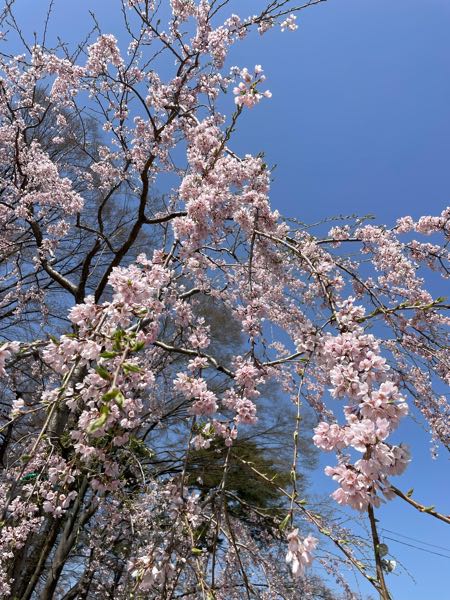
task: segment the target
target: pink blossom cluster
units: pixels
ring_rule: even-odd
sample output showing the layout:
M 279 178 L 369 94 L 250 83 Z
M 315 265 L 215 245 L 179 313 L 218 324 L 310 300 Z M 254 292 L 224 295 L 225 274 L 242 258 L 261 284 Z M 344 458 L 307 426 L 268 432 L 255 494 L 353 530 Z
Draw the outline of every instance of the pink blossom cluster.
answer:
M 158 297 L 161 288 L 167 284 L 170 278 L 170 271 L 161 264 L 159 259 L 159 255 L 156 252 L 152 260 L 148 259 L 144 254 L 138 255 L 135 265 L 131 265 L 127 268 L 117 267 L 113 269 L 108 281 L 114 292 L 113 298 L 116 305 L 121 304 L 128 307 L 138 306 L 144 307 L 153 314 L 161 311 L 163 307 Z
M 220 145 L 221 133 L 216 119 L 208 118 L 186 129 L 189 145 L 187 154 L 190 168 L 181 183 L 179 190 L 180 198 L 184 201 L 187 215 L 173 220 L 173 228 L 175 236 L 183 245 L 183 254 L 187 256 L 195 252 L 210 238 L 216 245 L 222 237 L 227 218 L 232 218 L 250 235 L 254 226 L 255 214 L 259 215 L 260 226 L 265 230 L 280 233 L 285 229 L 278 221 L 278 214 L 270 210 L 268 199 L 270 174 L 265 167 L 262 160 L 248 155 L 242 159 L 226 154 Z M 206 269 L 209 263 L 204 261 L 199 253 L 188 262 L 189 269 L 199 278 L 199 285 L 207 287 L 208 283 L 204 281 Z
M 5 369 L 6 362 L 10 359 L 12 354 L 18 352 L 20 348 L 20 344 L 17 342 L 8 342 L 0 345 L 0 377 L 6 377 L 7 373 Z
M 224 395 L 223 400 L 223 405 L 236 413 L 236 423 L 253 424 L 257 422 L 257 411 L 255 403 L 247 397 L 240 395 L 233 390 L 227 390 Z
M 235 362 L 236 366 L 234 376 L 236 388 L 227 390 L 223 397 L 223 405 L 236 413 L 235 421 L 238 425 L 240 423 L 249 425 L 257 422 L 257 408 L 253 400 L 259 396 L 260 392 L 257 388 L 265 383 L 265 377 L 261 370 L 249 361 L 245 361 L 242 357 L 237 357 Z
M 63 210 L 67 214 L 73 214 L 79 212 L 83 206 L 83 200 L 81 196 L 73 190 L 72 183 L 68 178 L 60 177 L 57 167 L 50 158 L 47 153 L 43 151 L 38 142 L 33 142 L 28 148 L 24 148 L 21 157 L 23 163 L 22 170 L 27 184 L 22 194 L 23 207 L 26 209 L 34 205 L 40 206 L 43 210 L 46 207 L 57 207 Z
M 231 447 L 238 436 L 239 431 L 237 426 L 239 422 L 244 422 L 244 420 L 240 421 L 239 414 L 232 421 L 228 420 L 222 420 L 214 419 L 201 426 L 200 432 L 196 435 L 192 437 L 191 444 L 197 450 L 210 448 L 211 444 L 213 440 L 219 438 L 223 439 L 226 447 Z M 248 421 L 248 424 L 252 424 L 257 420 L 254 416 L 256 413 L 256 407 L 253 406 L 252 415 Z M 234 404 L 232 408 L 236 408 Z M 223 403 L 226 406 L 225 400 Z
M 56 101 L 60 101 L 63 105 L 78 93 L 82 77 L 85 75 L 85 68 L 75 64 L 69 60 L 60 58 L 53 54 L 47 54 L 45 57 L 45 67 L 48 74 L 52 76 L 56 75 L 50 93 L 50 97 Z M 61 119 L 62 115 L 59 115 L 59 124 L 61 124 Z
M 114 67 L 119 68 L 123 66 L 124 62 L 122 58 L 117 44 L 117 40 L 113 34 L 104 34 L 99 36 L 99 37 L 95 43 L 90 45 L 88 49 L 88 59 L 86 65 L 87 72 L 93 77 L 103 74 L 107 69 L 109 63 L 111 63 Z
M 213 61 L 214 66 L 218 69 L 222 68 L 229 51 L 230 46 L 238 39 L 245 37 L 247 33 L 246 29 L 243 25 L 241 19 L 238 15 L 233 14 L 226 18 L 223 23 L 215 27 L 213 26 L 210 17 L 212 10 L 210 3 L 206 0 L 201 0 L 194 11 L 193 5 L 186 2 L 177 1 L 177 9 L 182 18 L 186 18 L 189 14 L 193 14 L 196 21 L 196 30 L 195 35 L 191 40 L 191 48 L 195 51 L 210 55 Z M 174 32 L 179 35 L 178 20 L 176 16 L 173 25 Z
M 450 208 L 446 207 L 439 216 L 422 216 L 415 222 L 411 216 L 406 216 L 398 219 L 396 228 L 398 232 L 402 233 L 414 231 L 422 234 L 429 235 L 441 231 L 448 231 L 450 224 Z
M 183 372 L 179 373 L 174 382 L 174 389 L 185 397 L 185 399 L 192 402 L 191 410 L 192 414 L 200 416 L 211 415 L 216 412 L 218 407 L 216 394 L 207 388 L 207 384 L 204 379 L 197 377 L 192 377 Z
M 9 485 L 19 482 L 20 492 L 11 498 L 7 485 L 1 484 L 0 489 L 0 510 L 6 520 L 0 529 L 0 546 L 1 550 L 0 571 L 0 588 L 7 598 L 12 581 L 7 569 L 8 561 L 24 548 L 32 535 L 38 531 L 45 519 L 45 514 L 50 514 L 56 518 L 60 518 L 71 506 L 78 493 L 74 488 L 75 476 L 71 465 L 61 457 L 53 455 L 50 443 L 44 447 L 40 448 L 38 453 L 30 460 L 25 469 L 18 467 L 10 470 L 8 480 Z
M 170 578 L 175 575 L 175 565 L 170 561 L 170 557 L 159 549 L 155 549 L 152 553 L 148 549 L 146 554 L 135 559 L 130 566 L 131 576 L 137 583 L 140 591 L 146 592 L 163 587 L 165 582 Z
M 242 80 L 233 90 L 235 97 L 235 104 L 240 107 L 244 106 L 248 108 L 252 108 L 264 98 L 271 98 L 272 94 L 268 89 L 264 93 L 259 92 L 257 86 L 265 81 L 265 77 L 262 73 L 262 68 L 260 65 L 256 65 L 253 74 L 251 74 L 246 67 L 239 71 L 239 74 Z
M 343 427 L 335 423 L 321 422 L 315 429 L 313 440 L 316 446 L 327 451 L 339 451 L 350 447 L 363 454 L 363 458 L 351 464 L 348 457 L 343 457 L 337 467 L 327 467 L 325 472 L 341 485 L 332 495 L 339 504 L 347 504 L 359 510 L 365 510 L 369 504 L 377 505 L 381 502 L 377 492 L 381 490 L 389 498 L 389 475 L 401 474 L 409 461 L 409 455 L 405 446 L 391 446 L 385 441 L 408 411 L 408 406 L 392 380 L 388 378 L 389 367 L 385 358 L 381 356 L 379 343 L 373 335 L 368 334 L 356 323 L 366 312 L 360 307 L 354 306 L 354 299 L 350 298 L 347 302 L 341 304 L 337 317 L 345 332 L 337 336 L 326 335 L 322 346 L 321 361 L 326 370 L 326 377 L 333 386 L 330 390 L 333 397 L 348 396 L 351 403 L 343 409 L 347 424 Z
M 310 566 L 313 560 L 312 553 L 318 544 L 318 540 L 312 536 L 309 535 L 303 539 L 300 538 L 298 529 L 296 528 L 287 535 L 288 545 L 288 551 L 286 557 L 286 561 L 290 566 L 294 577 L 299 578 L 304 574 L 305 568 Z
M 193 0 L 170 0 L 171 9 L 173 14 L 175 18 L 181 21 L 185 21 L 191 16 L 195 14 L 196 7 Z
M 405 445 L 393 446 L 381 443 L 375 443 L 371 449 L 370 457 L 357 460 L 354 465 L 342 464 L 335 467 L 326 467 L 325 473 L 339 483 L 340 487 L 331 495 L 339 504 L 348 505 L 360 511 L 365 510 L 369 504 L 376 506 L 380 505 L 381 499 L 377 492 L 381 492 L 388 500 L 393 497 L 387 477 L 391 475 L 401 475 L 410 461 L 409 451 Z
M 283 32 L 287 30 L 290 31 L 294 31 L 298 29 L 298 25 L 296 23 L 296 19 L 297 19 L 296 15 L 292 14 L 290 14 L 285 20 L 281 22 L 280 27 L 281 25 L 281 31 Z
M 162 485 L 155 486 L 143 497 L 131 516 L 135 520 L 137 526 L 147 526 L 157 518 L 164 519 L 169 515 L 173 525 L 180 533 L 176 541 L 187 553 L 191 548 L 191 541 L 186 530 L 186 523 L 190 527 L 197 527 L 202 521 L 198 494 L 190 492 L 185 486 L 181 487 L 178 481 L 169 481 Z M 172 553 L 173 542 L 165 538 L 156 538 L 148 543 L 144 543 L 137 550 L 137 555 L 129 561 L 128 568 L 133 581 L 139 590 L 145 592 L 158 592 L 176 576 L 178 564 Z M 183 563 L 186 559 L 179 558 Z

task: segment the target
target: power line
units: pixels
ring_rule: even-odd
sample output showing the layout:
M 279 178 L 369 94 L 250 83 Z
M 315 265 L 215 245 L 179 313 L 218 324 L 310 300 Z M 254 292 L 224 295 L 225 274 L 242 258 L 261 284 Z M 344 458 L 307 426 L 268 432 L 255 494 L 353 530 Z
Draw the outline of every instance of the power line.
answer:
M 412 548 L 420 550 L 427 553 L 437 555 L 446 558 L 450 560 L 450 556 L 430 550 L 413 545 L 387 536 L 383 536 L 384 538 Z
M 437 545 L 426 542 L 425 541 L 414 538 L 401 533 L 397 532 L 384 528 L 383 527 L 382 531 L 385 531 L 400 537 L 406 538 L 406 539 L 414 541 L 424 545 L 429 546 L 450 552 L 450 548 Z

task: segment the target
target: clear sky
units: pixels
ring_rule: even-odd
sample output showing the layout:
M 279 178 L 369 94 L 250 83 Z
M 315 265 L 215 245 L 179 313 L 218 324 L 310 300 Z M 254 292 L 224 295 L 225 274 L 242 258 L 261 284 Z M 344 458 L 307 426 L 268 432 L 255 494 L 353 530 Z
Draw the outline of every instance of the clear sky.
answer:
M 265 151 L 268 165 L 277 164 L 272 196 L 272 204 L 284 214 L 311 221 L 338 214 L 375 214 L 380 222 L 391 224 L 400 215 L 436 214 L 449 204 L 450 172 L 450 0 L 330 0 L 322 5 L 303 11 L 298 19 L 299 29 L 292 33 L 269 32 L 261 39 L 257 36 L 237 46 L 229 64 L 252 67 L 256 64 L 263 65 L 273 97 L 246 114 L 233 147 L 238 152 Z M 414 578 L 405 574 L 388 576 L 396 600 L 450 600 L 450 559 L 385 539 L 391 550 Z M 450 486 L 448 476 L 448 459 L 443 454 L 438 461 L 430 460 L 428 436 L 411 422 L 403 428 L 405 436 L 413 439 L 412 447 L 415 461 L 403 477 L 395 481 L 404 491 L 414 486 L 418 498 L 449 513 Z M 413 540 L 384 531 L 384 535 L 418 547 L 417 539 L 440 547 L 422 546 L 450 558 L 450 540 L 445 525 L 394 500 L 381 510 L 381 526 Z M 87 8 L 98 12 L 104 30 L 118 34 L 117 13 L 111 10 L 115 0 L 57 0 L 52 29 L 65 36 L 88 30 Z M 46 0 L 18 0 L 18 15 L 27 28 L 39 30 Z M 261 0 L 239 1 L 239 13 L 252 15 L 261 5 Z M 319 470 L 313 480 L 323 489 L 332 489 Z M 439 295 L 450 295 L 448 289 L 441 289 Z M 362 584 L 361 591 L 370 591 Z

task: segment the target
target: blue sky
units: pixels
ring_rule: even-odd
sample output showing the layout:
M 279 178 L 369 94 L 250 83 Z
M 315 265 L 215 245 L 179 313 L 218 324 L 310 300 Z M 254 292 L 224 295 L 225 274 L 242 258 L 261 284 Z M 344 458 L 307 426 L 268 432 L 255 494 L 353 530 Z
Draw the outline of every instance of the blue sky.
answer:
M 295 216 L 305 221 L 315 221 L 331 215 L 374 213 L 379 221 L 390 225 L 399 216 L 439 213 L 449 202 L 450 173 L 450 1 L 441 0 L 330 0 L 322 5 L 303 11 L 298 19 L 299 29 L 292 33 L 269 32 L 261 38 L 255 36 L 234 48 L 230 63 L 242 66 L 263 65 L 273 98 L 246 112 L 233 148 L 241 153 L 265 151 L 268 164 L 277 164 L 272 194 L 272 205 L 286 215 Z M 414 577 L 391 575 L 389 579 L 396 600 L 450 600 L 450 592 L 443 575 L 450 567 L 450 560 L 386 540 L 392 551 Z M 443 454 L 437 462 L 430 459 L 428 436 L 411 422 L 404 427 L 405 436 L 411 439 L 415 461 L 398 484 L 402 489 L 415 488 L 418 499 L 449 512 L 448 460 Z M 382 527 L 419 540 L 449 548 L 450 544 L 445 525 L 398 502 L 390 502 L 380 511 Z M 58 0 L 52 28 L 64 37 L 88 30 L 87 7 L 97 12 L 105 32 L 118 33 L 117 13 L 111 10 L 112 0 Z M 17 3 L 19 20 L 30 30 L 39 30 L 46 4 L 45 0 L 21 1 Z M 242 2 L 241 13 L 252 13 L 262 4 L 254 1 Z M 332 489 L 319 470 L 313 480 L 324 490 Z M 450 552 L 430 547 L 449 556 Z M 414 541 L 397 537 L 416 546 Z M 446 288 L 438 293 L 448 295 Z M 361 591 L 370 590 L 361 584 Z
M 450 139 L 450 72 L 449 49 L 450 3 L 442 1 L 333 0 L 301 12 L 296 33 L 274 34 L 246 45 L 245 62 L 250 65 L 259 62 L 264 66 L 273 95 L 272 101 L 249 115 L 247 133 L 252 148 L 265 150 L 270 163 L 278 163 L 272 202 L 284 212 L 312 219 L 338 213 L 375 213 L 386 223 L 405 213 L 419 214 L 423 211 L 439 211 L 448 204 Z M 241 130 L 240 141 L 243 146 L 247 141 L 245 131 Z

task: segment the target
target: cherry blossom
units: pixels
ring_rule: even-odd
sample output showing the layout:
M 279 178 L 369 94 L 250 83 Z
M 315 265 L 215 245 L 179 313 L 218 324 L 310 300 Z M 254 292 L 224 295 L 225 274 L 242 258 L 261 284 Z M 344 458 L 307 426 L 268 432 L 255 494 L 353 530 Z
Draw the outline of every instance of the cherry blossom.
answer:
M 295 31 L 299 27 L 296 23 L 296 19 L 297 19 L 296 15 L 292 14 L 290 14 L 285 20 L 281 22 L 280 27 L 281 25 L 281 31 L 283 32 L 287 30 L 291 31 Z
M 264 93 L 259 92 L 257 86 L 265 81 L 265 77 L 262 73 L 262 69 L 260 65 L 255 65 L 253 76 L 246 67 L 239 71 L 239 76 L 243 79 L 233 90 L 235 97 L 235 104 L 239 107 L 244 106 L 248 108 L 252 108 L 264 98 L 271 98 L 272 94 L 268 89 Z
M 303 575 L 305 568 L 311 565 L 313 559 L 311 554 L 318 544 L 318 540 L 312 536 L 310 534 L 302 540 L 299 536 L 299 529 L 295 529 L 287 535 L 288 543 L 288 552 L 286 556 L 286 561 L 291 567 L 294 577 L 300 577 Z
M 79 46 L 28 43 L 20 54 L 1 53 L 0 135 L 1 313 L 0 374 L 2 387 L 1 464 L 0 597 L 54 597 L 172 598 L 182 596 L 228 599 L 256 595 L 256 580 L 267 598 L 318 597 L 317 582 L 323 584 L 312 565 L 314 556 L 339 581 L 347 598 L 354 596 L 341 571 L 344 560 L 385 600 L 389 600 L 378 543 L 373 541 L 374 568 L 354 531 L 302 485 L 302 452 L 327 452 L 325 475 L 332 479 L 332 499 L 350 515 L 364 512 L 374 540 L 379 536 L 374 510 L 387 500 L 448 523 L 449 517 L 419 500 L 421 492 L 402 492 L 402 476 L 412 459 L 402 425 L 409 414 L 429 433 L 433 455 L 450 444 L 449 409 L 444 387 L 450 380 L 448 302 L 435 291 L 449 276 L 449 208 L 436 215 L 400 218 L 391 228 L 351 218 L 313 227 L 281 216 L 270 204 L 272 173 L 262 154 L 252 155 L 235 142 L 246 111 L 270 96 L 261 65 L 228 68 L 233 44 L 279 25 L 283 31 L 295 31 L 298 11 L 281 0 L 269 3 L 257 15 L 235 15 L 227 2 L 172 0 L 166 12 L 161 3 L 130 0 L 121 4 L 123 24 L 114 34 L 101 31 L 99 22 Z M 266 505 L 254 490 L 267 489 Z

